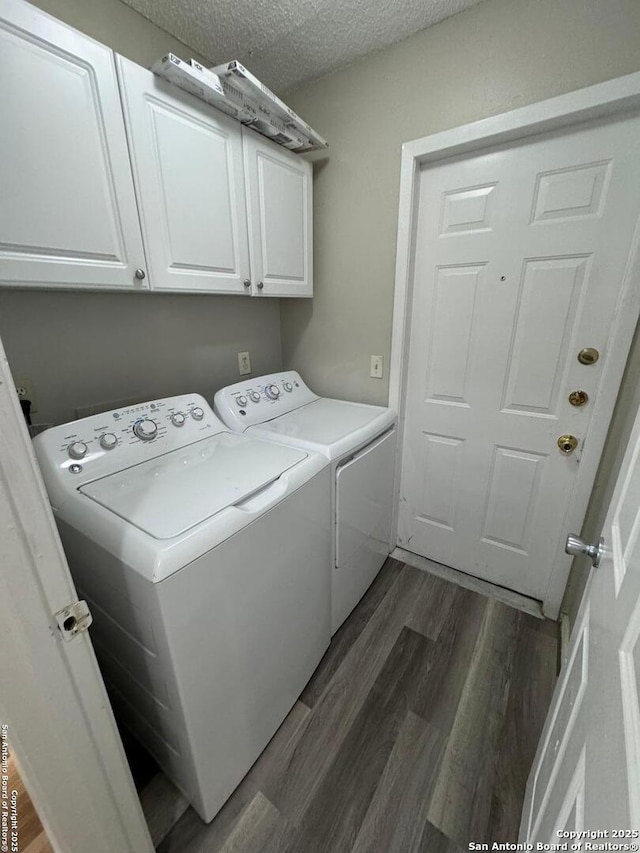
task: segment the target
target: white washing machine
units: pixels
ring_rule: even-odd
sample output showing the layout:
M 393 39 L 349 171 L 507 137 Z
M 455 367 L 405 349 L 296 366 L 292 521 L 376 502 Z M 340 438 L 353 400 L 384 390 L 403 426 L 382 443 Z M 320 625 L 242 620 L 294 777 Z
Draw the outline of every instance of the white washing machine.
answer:
M 228 432 L 201 396 L 191 394 L 117 410 L 50 429 L 33 441 L 80 598 L 87 599 L 93 618 L 90 634 L 116 711 L 206 821 L 211 820 L 263 750 L 295 702 L 325 652 L 330 640 L 330 512 L 326 501 L 331 471 L 325 456 Z
M 396 414 L 392 409 L 319 397 L 308 388 L 296 371 L 287 371 L 248 380 L 226 387 L 215 394 L 214 407 L 220 419 L 236 432 L 285 444 L 291 447 L 322 454 L 332 463 L 330 499 L 333 531 L 332 559 L 332 634 L 338 629 L 371 584 L 390 551 L 396 436 Z

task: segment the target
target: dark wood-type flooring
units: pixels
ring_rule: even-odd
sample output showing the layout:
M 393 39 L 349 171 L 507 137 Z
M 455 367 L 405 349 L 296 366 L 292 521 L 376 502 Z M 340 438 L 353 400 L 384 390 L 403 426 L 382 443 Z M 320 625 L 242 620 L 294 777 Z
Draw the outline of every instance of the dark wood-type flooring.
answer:
M 8 791 L 17 791 L 18 845 L 19 853 L 55 853 L 51 845 L 30 797 L 24 786 L 14 759 L 10 754 L 8 764 Z
M 526 781 L 554 686 L 557 661 L 557 626 L 390 559 L 358 607 L 339 631 L 305 691 L 259 760 L 212 823 L 205 825 L 189 808 L 160 845 L 161 853 L 416 853 L 444 853 L 466 849 L 469 841 L 516 841 Z

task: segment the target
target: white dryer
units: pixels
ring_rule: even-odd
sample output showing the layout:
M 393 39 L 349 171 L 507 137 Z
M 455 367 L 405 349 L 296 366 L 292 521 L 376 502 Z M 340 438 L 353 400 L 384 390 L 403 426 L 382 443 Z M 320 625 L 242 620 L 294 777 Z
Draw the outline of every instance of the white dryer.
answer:
M 90 634 L 116 711 L 207 822 L 211 820 L 260 754 L 296 700 L 326 650 L 330 637 L 330 514 L 327 502 L 330 468 L 325 456 L 228 432 L 201 396 L 190 394 L 109 412 L 50 429 L 36 438 L 34 444 L 79 595 L 88 601 L 93 618 Z
M 392 409 L 320 397 L 313 393 L 294 370 L 240 382 L 217 391 L 213 406 L 220 419 L 236 432 L 285 444 L 291 447 L 322 454 L 332 462 L 330 500 L 333 526 L 332 569 L 332 635 L 338 629 L 369 587 L 390 552 L 396 437 L 396 414 Z

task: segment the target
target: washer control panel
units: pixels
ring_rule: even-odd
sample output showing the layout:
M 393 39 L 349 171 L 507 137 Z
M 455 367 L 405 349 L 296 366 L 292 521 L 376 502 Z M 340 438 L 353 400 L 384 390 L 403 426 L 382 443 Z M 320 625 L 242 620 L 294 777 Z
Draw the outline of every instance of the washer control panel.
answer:
M 34 447 L 51 496 L 51 482 L 57 478 L 75 489 L 87 482 L 108 475 L 223 431 L 225 427 L 215 415 L 206 400 L 201 395 L 192 394 L 162 399 L 110 411 L 49 429 L 34 438 Z
M 251 380 L 246 380 L 224 388 L 216 393 L 214 401 L 215 414 L 233 431 L 243 432 L 247 427 L 268 421 L 301 407 L 319 398 L 306 385 L 296 371 L 286 371 L 281 373 L 267 375 Z

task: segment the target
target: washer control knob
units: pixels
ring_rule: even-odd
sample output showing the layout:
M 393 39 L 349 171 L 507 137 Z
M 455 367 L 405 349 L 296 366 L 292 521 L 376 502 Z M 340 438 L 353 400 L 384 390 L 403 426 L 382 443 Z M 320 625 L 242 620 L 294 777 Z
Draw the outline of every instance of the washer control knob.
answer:
M 176 412 L 171 415 L 171 421 L 174 426 L 178 427 L 182 427 L 185 423 L 186 419 L 184 414 L 181 412 Z
M 155 422 L 149 419 L 143 419 L 137 422 L 136 422 L 133 428 L 134 434 L 143 441 L 150 441 L 157 435 L 158 427 Z
M 86 443 L 82 441 L 77 441 L 72 443 L 68 447 L 68 454 L 70 458 L 74 459 L 79 460 L 84 458 L 88 451 L 88 447 Z
M 243 395 L 241 395 L 236 397 L 236 401 L 237 405 L 241 408 L 244 408 L 247 404 L 247 397 Z
M 253 403 L 259 403 L 261 398 L 259 393 L 255 391 L 251 391 L 250 393 L 249 391 L 249 397 Z
M 292 383 L 288 382 L 284 382 L 283 385 L 285 391 L 289 393 L 293 391 L 293 387 Z
M 100 436 L 99 443 L 101 447 L 105 450 L 111 450 L 116 447 L 118 442 L 117 437 L 114 433 L 105 433 Z
M 204 418 L 204 410 L 200 407 L 196 407 L 191 410 L 191 415 L 194 419 L 199 421 Z
M 280 390 L 277 385 L 273 384 L 266 387 L 265 392 L 268 398 L 272 400 L 276 400 L 280 395 Z

